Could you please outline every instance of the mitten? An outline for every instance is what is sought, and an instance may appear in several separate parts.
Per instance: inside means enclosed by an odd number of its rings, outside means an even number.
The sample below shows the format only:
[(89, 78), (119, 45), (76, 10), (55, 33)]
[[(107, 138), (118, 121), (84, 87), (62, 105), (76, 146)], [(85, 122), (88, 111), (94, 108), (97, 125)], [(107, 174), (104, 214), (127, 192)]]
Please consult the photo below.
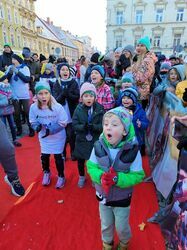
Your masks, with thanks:
[(187, 137), (183, 138), (178, 144), (177, 147), (180, 151), (183, 147), (186, 151), (187, 149)]
[(35, 131), (38, 133), (42, 130), (42, 125), (40, 124), (36, 127)]
[(110, 172), (107, 172), (105, 173), (103, 178), (106, 185), (111, 186), (116, 184), (117, 182), (117, 174), (115, 170), (114, 170), (112, 166), (109, 171)]
[(45, 135), (40, 138), (46, 138), (48, 135), (49, 137), (50, 131), (47, 127)]

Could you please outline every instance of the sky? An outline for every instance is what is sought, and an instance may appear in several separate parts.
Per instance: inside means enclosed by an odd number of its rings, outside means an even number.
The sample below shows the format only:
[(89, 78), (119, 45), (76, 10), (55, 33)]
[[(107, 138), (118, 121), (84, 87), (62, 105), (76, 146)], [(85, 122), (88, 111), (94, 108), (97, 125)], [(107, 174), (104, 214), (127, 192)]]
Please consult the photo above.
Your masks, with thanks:
[(51, 21), (57, 26), (61, 26), (63, 30), (69, 30), (73, 35), (84, 36), (86, 35), (92, 38), (92, 46), (97, 47), (98, 50), (104, 53), (106, 45), (106, 0), (37, 0), (35, 3), (35, 8), (37, 15), (41, 18), (46, 20), (47, 17), (50, 17)]

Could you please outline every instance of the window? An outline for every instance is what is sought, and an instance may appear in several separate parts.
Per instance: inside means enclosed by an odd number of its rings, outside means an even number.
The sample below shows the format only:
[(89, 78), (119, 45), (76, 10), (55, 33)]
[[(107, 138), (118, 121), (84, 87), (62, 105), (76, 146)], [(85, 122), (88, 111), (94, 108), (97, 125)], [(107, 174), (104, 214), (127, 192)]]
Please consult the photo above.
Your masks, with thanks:
[(116, 16), (116, 24), (118, 25), (122, 25), (124, 22), (123, 15), (123, 11), (117, 11)]
[(12, 32), (10, 36), (12, 46), (14, 47), (15, 45), (14, 34)]
[(183, 21), (184, 12), (184, 8), (178, 8), (177, 13), (176, 21)]
[(117, 37), (116, 35), (116, 46), (114, 47), (122, 47), (122, 35), (118, 35)]
[(3, 19), (4, 19), (4, 11), (3, 6), (4, 5), (0, 4), (0, 18)]
[(27, 27), (29, 29), (31, 29), (31, 22), (32, 21), (28, 20)]
[(17, 37), (18, 48), (21, 48), (22, 47), (21, 42), (21, 38), (19, 34)]
[(7, 9), (8, 20), (10, 23), (12, 18), (11, 17), (11, 10), (9, 6)]
[(153, 42), (153, 46), (156, 47), (160, 47), (160, 38), (161, 40), (160, 36), (155, 36)]
[(4, 43), (8, 43), (7, 33), (6, 30), (5, 26), (2, 27), (2, 32)]
[(18, 14), (16, 10), (15, 9), (14, 15), (15, 23), (18, 24)]
[(141, 10), (137, 10), (136, 13), (136, 24), (141, 24), (142, 22), (143, 15), (143, 11)]
[(162, 22), (163, 20), (163, 9), (157, 9), (156, 16), (156, 22)]
[(174, 48), (180, 45), (181, 38), (181, 34), (176, 34), (174, 35), (173, 46)]
[(23, 37), (23, 47), (27, 47), (27, 42), (25, 37)]

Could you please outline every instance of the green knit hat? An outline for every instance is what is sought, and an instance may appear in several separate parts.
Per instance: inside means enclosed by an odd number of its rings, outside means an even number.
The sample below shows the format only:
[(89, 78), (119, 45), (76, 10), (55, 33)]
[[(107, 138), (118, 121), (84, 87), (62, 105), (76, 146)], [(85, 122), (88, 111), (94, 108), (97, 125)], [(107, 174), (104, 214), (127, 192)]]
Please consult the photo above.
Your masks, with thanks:
[(37, 94), (40, 92), (38, 91), (45, 90), (46, 90), (50, 92), (51, 94), (51, 90), (49, 84), (43, 81), (38, 82), (35, 86), (35, 93)]
[(11, 50), (11, 44), (9, 43), (5, 43), (4, 45), (4, 49), (5, 47), (9, 47)]
[(138, 44), (143, 44), (147, 49), (149, 52), (151, 45), (150, 40), (148, 36), (144, 36), (146, 37), (143, 37), (138, 40)]

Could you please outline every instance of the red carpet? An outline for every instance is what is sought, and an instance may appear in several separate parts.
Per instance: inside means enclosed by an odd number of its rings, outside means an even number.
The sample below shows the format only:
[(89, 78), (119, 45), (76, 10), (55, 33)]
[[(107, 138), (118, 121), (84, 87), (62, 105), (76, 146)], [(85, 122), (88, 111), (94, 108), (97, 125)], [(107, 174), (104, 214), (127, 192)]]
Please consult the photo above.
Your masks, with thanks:
[[(0, 223), (0, 249), (8, 250), (10, 249), (21, 250), (26, 249), (39, 250), (98, 250), (102, 249), (101, 245), (100, 224), (98, 210), (98, 204), (95, 198), (95, 193), (90, 181), (88, 180), (85, 188), (81, 189), (77, 188), (78, 173), (77, 172), (76, 163), (67, 161), (65, 170), (67, 181), (65, 187), (61, 190), (55, 190), (56, 172), (54, 166), (52, 169), (53, 174), (51, 186), (45, 188), (41, 186), (41, 174), (36, 180), (31, 190), (24, 199), (18, 199), (18, 203), (14, 206)], [(132, 201), (130, 221), (133, 236), (130, 245), (129, 250), (165, 250), (164, 242), (158, 226), (150, 224), (146, 224), (144, 231), (140, 231), (138, 226), (154, 213), (157, 209), (156, 197), (154, 188), (152, 184), (144, 183), (136, 186)], [(36, 143), (37, 138), (25, 138), (22, 139), (23, 147), (17, 151), (17, 158), (20, 168), (20, 174), (25, 185), (27, 186), (32, 183), (40, 169), (38, 143)], [(10, 204), (17, 199), (9, 195), (9, 189), (0, 183), (0, 188), (5, 189), (1, 198), (5, 201), (7, 198), (10, 208)], [(147, 159), (144, 159), (145, 172), (149, 171), (148, 166)], [(8, 210), (7, 206), (3, 204), (2, 210)], [(57, 202), (63, 200), (63, 204)], [(53, 159), (51, 164), (54, 165)]]

